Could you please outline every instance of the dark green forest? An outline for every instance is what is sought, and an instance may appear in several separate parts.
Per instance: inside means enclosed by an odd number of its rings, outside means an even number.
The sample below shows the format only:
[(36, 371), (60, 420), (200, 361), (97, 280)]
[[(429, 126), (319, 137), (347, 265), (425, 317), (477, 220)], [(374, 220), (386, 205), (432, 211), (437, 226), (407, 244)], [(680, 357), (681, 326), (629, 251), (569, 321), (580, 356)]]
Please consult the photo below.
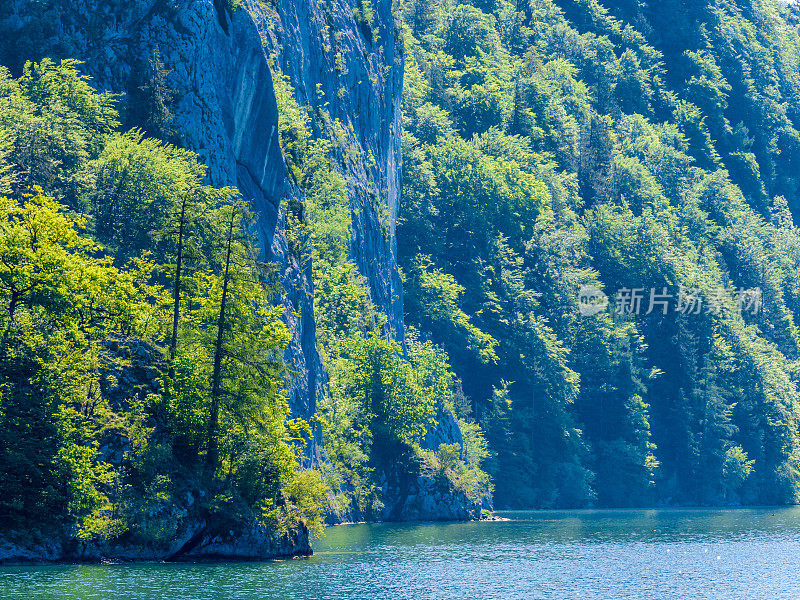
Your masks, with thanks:
[[(461, 4), (409, 0), (403, 7), (406, 53), (403, 130), (403, 200), (398, 235), (408, 322), (448, 352), (467, 399), (460, 414), (474, 416), (487, 434), (498, 506), (624, 506), (653, 504), (796, 503), (800, 498), (800, 447), (798, 443), (798, 275), (800, 240), (796, 226), (800, 177), (800, 39), (795, 16), (772, 0), (630, 1), (563, 0), (489, 1)], [(609, 309), (587, 318), (578, 311), (578, 293), (584, 285), (606, 291)], [(617, 294), (644, 289), (640, 312)], [(673, 299), (646, 314), (651, 290)]]
[[(299, 105), (290, 82), (272, 63), (281, 145), (293, 193), (282, 209), (291, 260), (313, 272), (316, 345), (328, 375), (317, 413), (308, 423), (291, 414), (286, 392), (292, 373), (284, 352), (291, 336), (282, 313), (279, 266), (259, 253), (252, 215), (236, 189), (209, 186), (199, 156), (178, 146), (171, 123), (174, 96), (157, 53), (148, 61), (135, 95), (98, 92), (77, 60), (24, 59), (16, 46), (10, 68), (0, 67), (0, 525), (6, 529), (77, 527), (79, 540), (121, 538), (153, 542), (175, 533), (152, 522), (188, 493), (202, 491), (199, 511), (226, 522), (253, 518), (285, 532), (302, 523), (319, 532), (327, 512), (378, 520), (384, 508), (385, 473), (428, 478), (478, 506), (501, 508), (678, 505), (792, 504), (800, 502), (800, 231), (800, 38), (797, 15), (774, 0), (618, 0), (477, 0), (473, 5), (434, 0), (404, 0), (395, 11), (403, 47), (402, 196), (396, 234), (407, 332), (395, 340), (351, 254), (352, 190), (342, 167), (349, 159), (346, 130), (331, 115)], [(463, 441), (425, 449), (424, 434), (450, 411)], [(580, 296), (604, 292), (609, 306), (587, 315)], [(322, 457), (309, 468), (308, 443), (319, 433)], [(371, 4), (360, 4), (361, 35), (370, 35)], [(115, 457), (112, 445), (122, 437), (128, 442)]]

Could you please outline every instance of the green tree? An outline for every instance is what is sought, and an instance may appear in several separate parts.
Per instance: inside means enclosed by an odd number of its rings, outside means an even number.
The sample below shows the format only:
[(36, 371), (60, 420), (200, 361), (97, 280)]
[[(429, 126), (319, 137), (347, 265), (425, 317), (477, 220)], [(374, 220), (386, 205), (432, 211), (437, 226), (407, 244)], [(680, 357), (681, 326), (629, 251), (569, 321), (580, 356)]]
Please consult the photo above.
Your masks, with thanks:
[(107, 256), (98, 258), (99, 247), (78, 232), (81, 224), (66, 216), (65, 207), (38, 192), (19, 201), (0, 199), (3, 215), (0, 231), (0, 294), (4, 308), (1, 315), (0, 366), (3, 375), (0, 387), (0, 434), (3, 457), (2, 492), (2, 519), (20, 523), (73, 518), (82, 524), (109, 503), (104, 491), (110, 480), (109, 466), (101, 462), (93, 436), (108, 409), (103, 398), (99, 396), (99, 367), (109, 356), (100, 342), (105, 335), (118, 334), (150, 337), (162, 334), (160, 306), (163, 299), (160, 289), (146, 284), (153, 267), (140, 262), (137, 270), (118, 271)]

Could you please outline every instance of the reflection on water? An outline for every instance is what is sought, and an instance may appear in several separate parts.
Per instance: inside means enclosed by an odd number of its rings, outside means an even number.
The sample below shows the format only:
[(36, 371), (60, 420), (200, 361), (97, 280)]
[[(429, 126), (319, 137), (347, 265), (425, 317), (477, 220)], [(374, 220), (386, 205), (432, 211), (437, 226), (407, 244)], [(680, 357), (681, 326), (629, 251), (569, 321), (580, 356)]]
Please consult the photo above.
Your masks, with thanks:
[(315, 544), (316, 554), (308, 559), (254, 563), (210, 564), (74, 565), (0, 568), (0, 598), (28, 599), (211, 600), (245, 599), (362, 600), (479, 600), (547, 599), (552, 600), (664, 600), (685, 599), (742, 600), (796, 600), (800, 598), (800, 508), (781, 509), (597, 511), (555, 511), (504, 513), (512, 521), (451, 524), (399, 524), (351, 525), (332, 528)]

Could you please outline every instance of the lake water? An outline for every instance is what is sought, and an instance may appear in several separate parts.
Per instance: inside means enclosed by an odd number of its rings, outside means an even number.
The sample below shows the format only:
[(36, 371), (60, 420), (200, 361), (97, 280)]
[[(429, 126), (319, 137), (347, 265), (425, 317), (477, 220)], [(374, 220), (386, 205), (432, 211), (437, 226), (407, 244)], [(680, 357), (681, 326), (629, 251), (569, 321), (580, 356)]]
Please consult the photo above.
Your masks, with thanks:
[(800, 599), (800, 508), (781, 509), (503, 512), (512, 521), (451, 524), (398, 524), (352, 525), (330, 528), (323, 539), (316, 541), (314, 557), (257, 563), (201, 564), (73, 565), (38, 567), (0, 567), (0, 598), (78, 600), (227, 600), (231, 599), (266, 600), (520, 600), (524, 599), (573, 600), (796, 600)]

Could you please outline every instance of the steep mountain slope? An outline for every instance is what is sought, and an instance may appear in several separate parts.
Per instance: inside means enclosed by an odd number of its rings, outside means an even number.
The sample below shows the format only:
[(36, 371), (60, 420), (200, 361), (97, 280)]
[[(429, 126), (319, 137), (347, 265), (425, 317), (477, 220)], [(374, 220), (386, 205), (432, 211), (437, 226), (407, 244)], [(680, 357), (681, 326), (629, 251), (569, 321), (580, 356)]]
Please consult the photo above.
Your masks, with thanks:
[[(313, 423), (303, 463), (322, 469), (334, 505), (329, 519), (475, 518), (490, 489), (478, 465), (485, 454), (478, 429), (469, 430), (477, 444), (467, 445), (450, 406), (450, 373), (445, 357), (429, 345), (411, 343), (411, 362), (405, 359), (401, 280), (397, 269), (395, 225), (400, 189), (400, 114), (404, 53), (391, 3), (232, 3), (208, 0), (115, 2), (110, 0), (28, 2), (15, 0), (0, 7), (0, 29), (11, 43), (2, 50), (0, 61), (18, 75), (27, 61), (75, 58), (96, 88), (117, 94), (122, 124), (194, 152), (206, 166), (206, 183), (216, 187), (234, 186), (252, 209), (259, 256), (278, 265), (283, 318), (290, 334), (285, 353), (290, 415)], [(142, 401), (154, 436), (138, 450), (128, 443), (133, 431), (125, 428), (106, 436), (111, 423), (93, 422), (85, 443), (102, 445), (93, 468), (117, 471), (124, 482), (135, 452), (149, 448), (163, 456), (149, 467), (174, 490), (156, 496), (172, 507), (159, 517), (166, 530), (176, 529), (173, 539), (160, 539), (152, 549), (153, 557), (219, 555), (270, 555), (309, 551), (305, 523), (282, 524), (280, 533), (246, 525), (220, 538), (202, 510), (215, 514), (217, 497), (203, 499), (201, 512), (194, 500), (205, 495), (208, 480), (182, 470), (216, 454), (211, 432), (205, 442), (182, 441), (179, 424), (165, 424), (157, 402), (175, 393), (161, 384), (174, 379), (175, 356), (156, 365), (141, 365), (152, 377), (147, 387), (137, 386), (130, 397), (108, 400), (120, 419), (136, 419), (132, 408)], [(37, 558), (146, 555), (112, 530), (101, 532), (102, 542), (75, 545), (69, 530), (34, 550), (12, 544), (3, 556)], [(80, 212), (113, 205), (128, 183), (126, 166), (112, 188), (84, 191), (70, 201), (57, 190), (44, 189)], [(382, 353), (376, 375), (384, 381), (377, 390), (350, 380), (364, 351)], [(313, 483), (302, 491), (269, 490), (266, 502), (302, 502), (320, 493)], [(360, 314), (346, 323), (347, 337), (328, 326), (346, 309), (347, 293), (358, 298)], [(101, 478), (95, 483), (107, 492), (112, 504), (89, 516), (109, 520), (124, 499)], [(91, 230), (111, 253), (119, 250), (90, 213)], [(159, 243), (154, 222), (137, 224), (145, 246)], [(68, 176), (79, 178), (100, 168), (95, 154), (83, 155), (84, 167)], [(130, 141), (160, 152), (134, 132), (121, 147), (124, 162)], [(352, 435), (360, 438), (341, 451), (335, 440)], [(252, 481), (275, 478), (263, 464)], [(340, 419), (344, 401), (358, 425)], [(148, 194), (146, 180), (134, 183), (133, 193)], [(384, 407), (368, 401), (373, 392), (387, 398)], [(330, 233), (335, 243), (329, 248), (319, 240)], [(330, 268), (345, 280), (329, 280)], [(172, 482), (162, 469), (175, 470)], [(403, 410), (417, 417), (400, 419)], [(130, 528), (153, 529), (139, 522)], [(397, 404), (387, 397), (398, 392)]]
[(562, 506), (679, 503), (796, 502), (800, 498), (797, 371), (798, 345), (798, 234), (792, 219), (799, 214), (800, 41), (794, 19), (778, 1), (745, 0), (600, 2), (593, 0), (482, 1), (465, 4), (408, 0), (404, 5), (407, 57), (403, 144), (404, 187), (398, 232), (401, 265), (407, 276), (407, 320), (448, 351), (468, 397), (462, 412), (476, 414), (494, 449), (498, 504), (508, 506)]
[[(169, 104), (171, 137), (182, 146), (195, 151), (208, 166), (208, 181), (215, 186), (235, 185), (252, 204), (258, 216), (258, 233), (267, 255), (286, 261), (284, 278), (286, 314), (293, 336), (288, 358), (297, 375), (292, 380), (292, 412), (307, 419), (315, 412), (323, 372), (315, 347), (310, 271), (288, 254), (282, 231), (281, 202), (296, 194), (288, 178), (278, 139), (278, 115), (271, 75), (260, 33), (249, 12), (209, 1), (192, 1), (176, 4), (144, 0), (140, 2), (85, 2), (79, 6), (55, 1), (36, 6), (22, 0), (6, 6), (5, 25), (16, 43), (8, 45), (3, 61), (13, 69), (20, 69), (24, 60), (79, 57), (96, 87), (137, 98), (141, 82), (150, 75), (150, 61), (157, 57), (166, 73), (164, 83), (175, 100)], [(365, 42), (358, 32), (350, 9), (338, 11), (339, 27), (349, 26), (354, 46), (346, 51), (359, 85), (347, 84), (349, 103), (337, 102), (336, 118), (356, 121), (359, 138), (350, 141), (377, 158), (367, 173), (362, 160), (352, 165), (362, 171), (356, 185), (362, 206), (354, 226), (354, 250), (359, 252), (359, 262), (370, 283), (374, 300), (402, 340), (401, 295), (392, 249), (394, 216), (389, 215), (391, 231), (384, 236), (378, 217), (380, 202), (365, 202), (364, 198), (377, 198), (395, 212), (399, 193), (396, 130), (399, 117), (401, 69), (395, 62), (393, 19), (381, 13), (386, 30), (388, 57), (379, 54), (360, 77)], [(334, 73), (333, 56), (322, 49), (319, 32), (301, 29), (294, 14), (295, 27), (280, 42), (287, 55), (286, 64), (298, 67), (290, 73), (304, 103), (313, 106), (321, 99), (317, 94), (318, 73)], [(336, 77), (328, 79), (320, 91), (335, 97), (342, 86)], [(303, 16), (302, 23), (325, 23), (317, 13)], [(249, 7), (259, 18), (265, 15), (258, 2)], [(371, 82), (380, 73), (380, 88), (373, 89)], [(136, 114), (129, 116), (130, 123), (139, 125)], [(292, 2), (286, 10), (297, 10)], [(360, 124), (354, 115), (363, 115)]]
[[(310, 274), (287, 256), (280, 215), (281, 202), (292, 194), (278, 140), (278, 116), (271, 76), (258, 32), (247, 12), (227, 10), (222, 3), (203, 1), (168, 3), (157, 0), (144, 0), (135, 2), (91, 1), (81, 3), (49, 2), (42, 5), (16, 1), (6, 6), (5, 27), (11, 31), (3, 63), (15, 70), (20, 69), (23, 61), (43, 58), (79, 58), (96, 87), (145, 101), (141, 89), (151, 75), (151, 62), (158, 60), (166, 72), (164, 84), (173, 99), (168, 109), (172, 117), (166, 126), (171, 140), (197, 153), (208, 167), (208, 181), (215, 186), (236, 185), (256, 210), (259, 239), (267, 256), (283, 257), (286, 313), (293, 336), (287, 357), (299, 375), (292, 380), (292, 407), (295, 414), (308, 418), (317, 410), (315, 402), (323, 371), (314, 347), (314, 328)], [(130, 125), (143, 125), (152, 109), (146, 106), (142, 111), (129, 110)], [(155, 126), (153, 134), (165, 133)]]

